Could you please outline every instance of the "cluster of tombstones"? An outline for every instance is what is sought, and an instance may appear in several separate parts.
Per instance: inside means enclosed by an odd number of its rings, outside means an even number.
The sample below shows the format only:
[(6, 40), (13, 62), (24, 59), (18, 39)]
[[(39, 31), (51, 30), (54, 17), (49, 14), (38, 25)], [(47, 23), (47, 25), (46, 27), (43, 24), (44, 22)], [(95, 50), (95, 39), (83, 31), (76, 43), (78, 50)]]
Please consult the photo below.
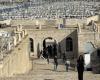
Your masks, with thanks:
[(2, 10), (0, 9), (1, 14), (0, 17), (0, 18), (7, 19), (5, 18), (10, 19), (8, 18), (15, 19), (19, 19), (23, 18), (26, 19), (30, 18), (34, 19), (39, 18), (48, 18), (46, 19), (53, 18), (53, 19), (60, 18), (78, 18), (91, 16), (96, 14), (95, 13), (96, 8), (94, 7), (94, 3), (88, 4), (85, 2), (84, 4), (80, 3), (78, 4), (70, 3), (66, 3), (63, 1), (61, 2), (54, 2), (53, 4), (53, 2), (49, 4), (50, 3), (43, 4), (43, 2), (39, 3), (36, 2), (37, 5), (33, 5), (36, 4), (31, 2), (31, 4), (28, 3), (23, 5), (24, 4), (14, 6), (11, 8), (3, 8)]

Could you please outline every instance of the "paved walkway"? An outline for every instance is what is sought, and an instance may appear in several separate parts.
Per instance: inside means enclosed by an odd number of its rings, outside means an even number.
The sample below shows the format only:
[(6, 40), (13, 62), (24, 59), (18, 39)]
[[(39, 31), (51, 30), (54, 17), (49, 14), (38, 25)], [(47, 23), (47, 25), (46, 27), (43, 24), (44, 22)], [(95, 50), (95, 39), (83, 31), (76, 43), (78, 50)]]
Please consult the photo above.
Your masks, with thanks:
[[(65, 66), (62, 64), (58, 66), (58, 70), (56, 71), (53, 70), (54, 67), (51, 59), (51, 63), (49, 64), (47, 64), (46, 60), (34, 60), (33, 63), (33, 70), (28, 73), (17, 75), (15, 77), (5, 78), (0, 79), (1, 80), (78, 80), (77, 76), (77, 72), (75, 71), (69, 70), (69, 72), (66, 72), (65, 70)], [(85, 71), (84, 74), (84, 80), (100, 80), (100, 74), (94, 74), (88, 71), (89, 72)]]

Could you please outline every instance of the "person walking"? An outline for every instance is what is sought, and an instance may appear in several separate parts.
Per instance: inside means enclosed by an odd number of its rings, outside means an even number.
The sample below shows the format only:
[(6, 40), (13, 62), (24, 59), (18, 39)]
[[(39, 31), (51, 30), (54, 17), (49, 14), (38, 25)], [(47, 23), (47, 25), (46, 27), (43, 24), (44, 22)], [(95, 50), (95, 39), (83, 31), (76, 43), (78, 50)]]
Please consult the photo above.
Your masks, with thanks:
[(47, 53), (47, 62), (49, 65), (49, 55)]
[(70, 61), (66, 60), (65, 63), (66, 71), (67, 73), (70, 65)]
[(77, 61), (77, 65), (78, 75), (78, 80), (83, 80), (83, 76), (84, 68), (84, 60), (83, 55), (80, 55)]
[(46, 56), (47, 62), (49, 65), (49, 55), (48, 48), (46, 48)]
[(57, 56), (54, 56), (54, 71), (56, 71), (58, 66)]
[(43, 51), (41, 49), (40, 53), (40, 57), (41, 59), (45, 59), (43, 56)]

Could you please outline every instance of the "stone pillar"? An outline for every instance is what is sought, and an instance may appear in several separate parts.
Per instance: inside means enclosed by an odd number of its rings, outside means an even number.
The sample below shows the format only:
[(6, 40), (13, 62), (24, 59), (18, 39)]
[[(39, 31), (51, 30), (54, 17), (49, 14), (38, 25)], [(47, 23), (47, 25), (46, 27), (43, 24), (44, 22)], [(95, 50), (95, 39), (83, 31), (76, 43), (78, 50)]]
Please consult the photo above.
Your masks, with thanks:
[(11, 46), (9, 41), (8, 44), (8, 50), (11, 50)]
[(17, 31), (19, 31), (19, 26), (17, 26)]
[(27, 30), (25, 28), (25, 35), (27, 35)]
[(13, 36), (14, 41), (14, 45), (15, 47), (17, 43), (16, 39), (16, 36)]
[(22, 32), (22, 37), (23, 39), (25, 34), (24, 33), (24, 29)]
[(39, 29), (42, 29), (42, 26), (40, 24)]
[(20, 41), (21, 41), (21, 37), (20, 33), (18, 34), (19, 40)]
[(79, 24), (77, 24), (78, 28), (78, 32), (81, 33), (81, 28)]

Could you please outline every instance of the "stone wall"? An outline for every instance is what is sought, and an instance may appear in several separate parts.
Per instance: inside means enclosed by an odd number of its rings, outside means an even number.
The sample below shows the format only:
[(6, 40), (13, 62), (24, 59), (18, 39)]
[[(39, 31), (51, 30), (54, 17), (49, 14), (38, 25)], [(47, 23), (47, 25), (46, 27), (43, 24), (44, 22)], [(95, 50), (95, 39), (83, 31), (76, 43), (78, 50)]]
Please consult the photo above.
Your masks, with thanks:
[(78, 53), (84, 53), (85, 51), (85, 44), (88, 44), (86, 43), (91, 42), (92, 43), (94, 47), (98, 47), (96, 45), (99, 41), (99, 37), (97, 32), (80, 32), (82, 33), (78, 33)]
[(40, 19), (31, 20), (27, 20), (21, 19), (23, 20), (12, 20), (11, 23), (12, 26), (21, 25), (26, 26), (30, 26), (34, 27), (38, 26), (47, 27), (56, 27), (60, 25), (60, 24), (64, 24), (63, 19), (58, 19), (54, 20), (50, 19), (52, 20)]
[(25, 37), (20, 43), (15, 46), (13, 50), (6, 54), (9, 54), (5, 57), (4, 58), (2, 62), (1, 60), (0, 67), (0, 77), (14, 76), (12, 75), (17, 74), (28, 72), (32, 67), (32, 64), (29, 58), (29, 41), (28, 37)]
[(66, 19), (66, 25), (75, 25), (80, 24), (81, 25), (86, 21), (83, 19)]
[(56, 26), (54, 27), (61, 25), (59, 24), (70, 25), (77, 25), (78, 24), (83, 25), (84, 23), (87, 24), (92, 20), (96, 21), (100, 18), (98, 16), (94, 16), (92, 17), (81, 19), (61, 19), (51, 20), (53, 19), (50, 20), (42, 19), (28, 20), (23, 20), (25, 19), (19, 20), (12, 20), (11, 23), (12, 26), (20, 25), (27, 26), (33, 26), (34, 28), (35, 25), (39, 25), (40, 26), (41, 24), (42, 28), (44, 26), (48, 27), (52, 27)]

